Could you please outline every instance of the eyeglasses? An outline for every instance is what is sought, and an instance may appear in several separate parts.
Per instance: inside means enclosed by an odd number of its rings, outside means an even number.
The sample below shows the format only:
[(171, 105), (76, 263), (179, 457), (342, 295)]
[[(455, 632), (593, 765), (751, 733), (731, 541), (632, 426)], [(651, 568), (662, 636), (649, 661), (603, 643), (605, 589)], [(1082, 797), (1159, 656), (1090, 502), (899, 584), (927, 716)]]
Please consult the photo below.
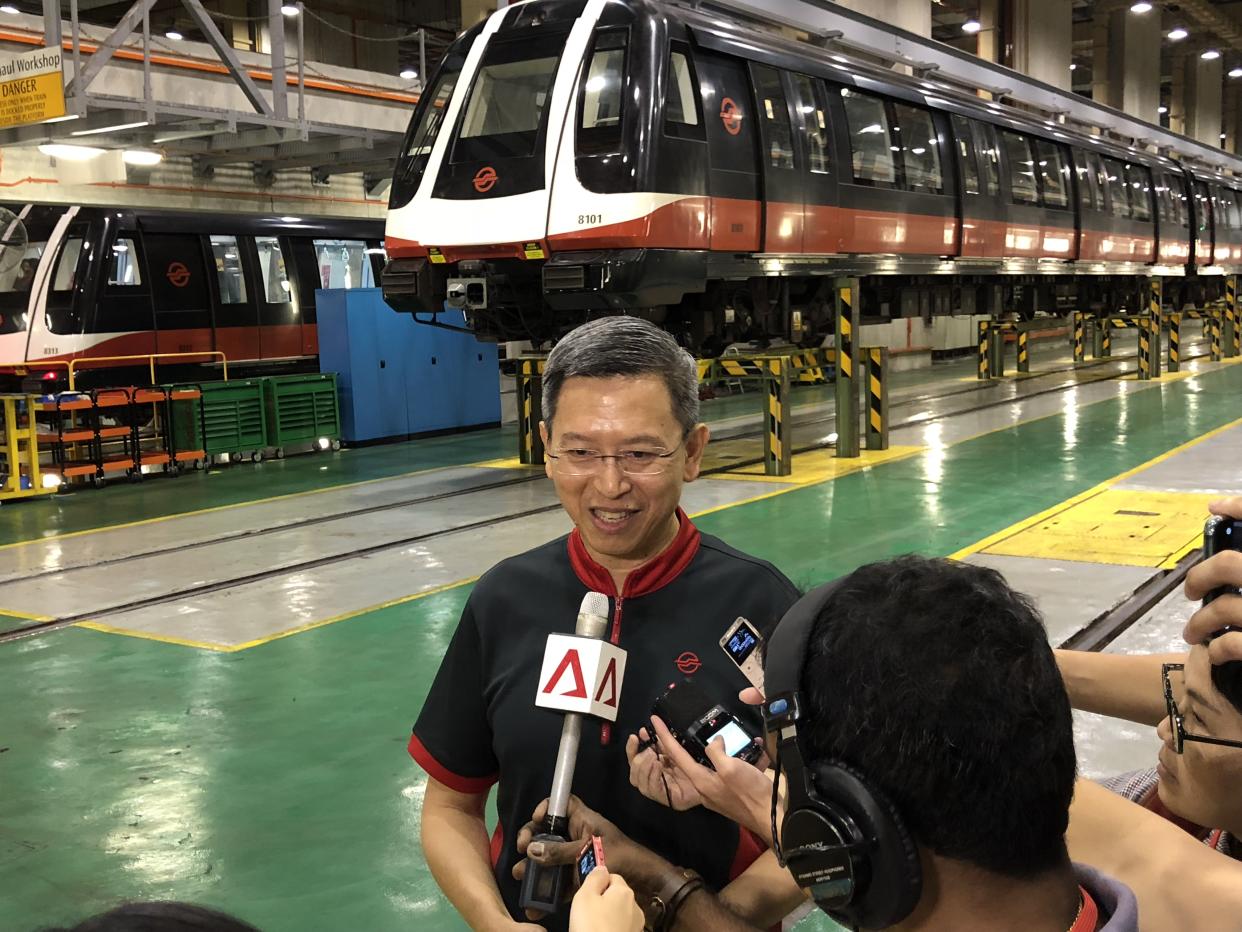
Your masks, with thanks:
[(1178, 708), (1174, 695), (1170, 674), (1177, 673), (1180, 679), (1184, 678), (1184, 664), (1162, 664), (1162, 675), (1164, 695), (1168, 714), (1171, 723), (1174, 742), (1174, 749), (1177, 754), (1182, 754), (1185, 741), (1191, 741), (1220, 746), (1242, 749), (1242, 741), (1216, 738), (1188, 733), (1185, 729), (1183, 716)]
[(616, 454), (603, 454), (592, 450), (579, 448), (564, 449), (555, 454), (545, 453), (548, 459), (553, 461), (557, 470), (566, 475), (593, 475), (601, 471), (606, 460), (615, 460), (624, 475), (647, 476), (662, 473), (671, 466), (671, 459), (685, 442), (684, 437), (672, 451), (636, 450), (626, 450)]

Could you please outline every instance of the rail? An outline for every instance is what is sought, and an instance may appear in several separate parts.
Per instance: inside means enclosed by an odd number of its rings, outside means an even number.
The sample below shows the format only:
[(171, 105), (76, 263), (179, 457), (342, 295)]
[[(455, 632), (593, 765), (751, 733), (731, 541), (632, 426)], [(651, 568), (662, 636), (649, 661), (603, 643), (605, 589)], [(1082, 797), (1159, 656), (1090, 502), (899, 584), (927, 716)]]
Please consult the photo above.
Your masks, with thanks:
[[(147, 360), (149, 367), (152, 385), (156, 385), (156, 360), (185, 359), (183, 358), (209, 356), (213, 358), (219, 357), (222, 367), (224, 381), (228, 381), (228, 363), (226, 354), (221, 351), (199, 351), (196, 352), (158, 353), (98, 357), (79, 357), (68, 361), (68, 370), (69, 390), (76, 391), (75, 380), (77, 364)], [(43, 361), (37, 365), (44, 365)]]

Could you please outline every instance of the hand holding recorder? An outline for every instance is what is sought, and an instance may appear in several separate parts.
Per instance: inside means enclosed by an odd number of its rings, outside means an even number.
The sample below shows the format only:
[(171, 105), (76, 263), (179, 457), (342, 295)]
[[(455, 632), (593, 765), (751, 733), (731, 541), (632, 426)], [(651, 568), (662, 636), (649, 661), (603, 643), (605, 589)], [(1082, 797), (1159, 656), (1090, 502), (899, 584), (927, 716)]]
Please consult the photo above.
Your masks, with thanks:
[(1206, 523), (1204, 535), (1204, 561), (1188, 572), (1184, 593), (1191, 600), (1203, 599), (1203, 604), (1190, 619), (1183, 634), (1185, 640), (1191, 645), (1208, 644), (1210, 662), (1214, 665), (1213, 680), (1221, 692), (1231, 697), (1242, 695), (1242, 561), (1242, 504), (1242, 496), (1210, 503), (1209, 509), (1214, 516)]

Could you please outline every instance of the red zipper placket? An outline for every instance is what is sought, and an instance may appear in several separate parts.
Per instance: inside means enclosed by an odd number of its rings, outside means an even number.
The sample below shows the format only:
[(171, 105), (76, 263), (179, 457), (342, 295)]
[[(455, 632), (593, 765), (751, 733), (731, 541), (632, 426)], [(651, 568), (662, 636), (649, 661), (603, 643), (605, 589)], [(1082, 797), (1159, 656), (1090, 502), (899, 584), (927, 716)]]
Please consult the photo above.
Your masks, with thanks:
[[(618, 594), (615, 599), (615, 603), (609, 640), (614, 645), (618, 645), (621, 631), (623, 605), (625, 598), (623, 594)], [(611, 723), (604, 721), (601, 726), (601, 733), (600, 740), (601, 746), (609, 746), (611, 738)]]

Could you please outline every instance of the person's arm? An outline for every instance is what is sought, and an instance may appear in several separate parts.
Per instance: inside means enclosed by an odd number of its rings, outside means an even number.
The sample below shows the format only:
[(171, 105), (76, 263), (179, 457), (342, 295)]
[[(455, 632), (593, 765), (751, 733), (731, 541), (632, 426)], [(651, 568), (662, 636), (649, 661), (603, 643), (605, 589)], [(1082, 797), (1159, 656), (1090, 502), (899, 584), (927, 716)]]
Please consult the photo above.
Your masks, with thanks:
[(1143, 929), (1209, 929), (1236, 928), (1236, 924), (1222, 924), (1224, 917), (1242, 917), (1242, 864), (1212, 849), (1167, 820), (1090, 781), (1079, 778), (1071, 808), (1067, 842), (1072, 859), (1091, 866), (1129, 886), (1137, 897)]
[(488, 793), (461, 793), (428, 776), (422, 811), (421, 839), (427, 863), (441, 890), (471, 928), (479, 932), (539, 927), (516, 923), (511, 917), (501, 896), (491, 868), (490, 847), (484, 816)]
[(768, 850), (720, 892), (719, 899), (730, 911), (761, 928), (767, 928), (777, 924), (805, 902), (808, 896), (796, 883), (788, 870), (780, 866), (774, 853)]
[(1156, 727), (1167, 714), (1162, 685), (1161, 670), (1162, 663), (1185, 663), (1186, 654), (1124, 655), (1058, 649), (1054, 652), (1073, 708)]

